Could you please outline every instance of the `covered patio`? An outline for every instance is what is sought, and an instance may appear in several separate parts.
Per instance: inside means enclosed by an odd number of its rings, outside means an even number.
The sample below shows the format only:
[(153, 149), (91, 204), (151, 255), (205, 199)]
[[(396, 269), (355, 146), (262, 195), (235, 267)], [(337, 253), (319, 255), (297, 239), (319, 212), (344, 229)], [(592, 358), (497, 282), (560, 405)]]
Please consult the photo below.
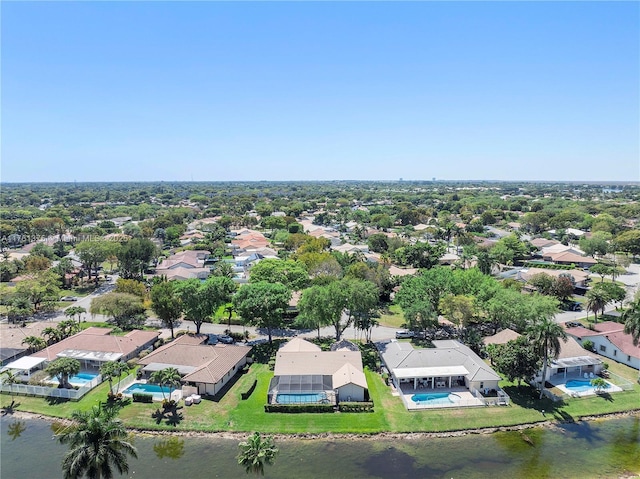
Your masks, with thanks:
[(121, 353), (96, 351), (72, 349), (65, 349), (57, 354), (58, 358), (66, 357), (78, 360), (81, 364), (84, 370), (93, 371), (99, 370), (101, 365), (106, 362), (119, 360), (124, 355)]
[(396, 369), (392, 373), (397, 381), (397, 385), (401, 388), (405, 385), (413, 386), (413, 390), (424, 389), (450, 389), (460, 387), (466, 389), (465, 377), (470, 373), (463, 365), (455, 365), (453, 366), (419, 367)]
[(591, 356), (578, 356), (580, 357), (562, 358), (554, 360), (549, 367), (547, 380), (552, 384), (563, 383), (567, 380), (585, 378), (591, 378), (601, 372), (603, 363), (599, 358), (595, 358)]
[(2, 368), (2, 372), (9, 370), (11, 371), (15, 371), (20, 382), (28, 382), (33, 372), (43, 369), (46, 359), (37, 357), (25, 356), (8, 364)]

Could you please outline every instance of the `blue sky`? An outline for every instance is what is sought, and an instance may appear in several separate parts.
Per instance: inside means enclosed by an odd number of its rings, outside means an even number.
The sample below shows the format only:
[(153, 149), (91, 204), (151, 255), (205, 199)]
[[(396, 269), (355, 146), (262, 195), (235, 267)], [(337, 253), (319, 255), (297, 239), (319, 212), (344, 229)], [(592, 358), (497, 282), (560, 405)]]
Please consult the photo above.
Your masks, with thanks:
[(640, 180), (640, 5), (636, 2), (349, 2), (237, 2), (2, 2), (2, 33), (2, 181), (265, 180), (387, 179), (584, 180)]

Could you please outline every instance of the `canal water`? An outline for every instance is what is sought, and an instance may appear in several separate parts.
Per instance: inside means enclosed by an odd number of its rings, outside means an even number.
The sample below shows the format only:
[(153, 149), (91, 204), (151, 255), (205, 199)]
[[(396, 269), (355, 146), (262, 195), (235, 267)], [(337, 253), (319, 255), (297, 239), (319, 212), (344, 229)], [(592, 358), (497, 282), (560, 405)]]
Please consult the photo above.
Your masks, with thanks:
[[(520, 432), (501, 432), (493, 434), (470, 434), (465, 436), (445, 438), (359, 439), (336, 439), (310, 440), (290, 439), (277, 441), (280, 452), (274, 465), (265, 467), (265, 478), (320, 478), (324, 479), (375, 478), (390, 479), (461, 478), (618, 478), (640, 474), (640, 416), (568, 424), (550, 428), (535, 428)], [(164, 436), (135, 436), (134, 441), (140, 458), (130, 460), (130, 472), (126, 477), (138, 479), (180, 478), (199, 479), (248, 477), (235, 459), (238, 452), (237, 440), (216, 438)], [(53, 439), (54, 425), (43, 420), (19, 420), (4, 416), (1, 420), (0, 475), (1, 479), (53, 479), (62, 477), (60, 463), (67, 448)]]

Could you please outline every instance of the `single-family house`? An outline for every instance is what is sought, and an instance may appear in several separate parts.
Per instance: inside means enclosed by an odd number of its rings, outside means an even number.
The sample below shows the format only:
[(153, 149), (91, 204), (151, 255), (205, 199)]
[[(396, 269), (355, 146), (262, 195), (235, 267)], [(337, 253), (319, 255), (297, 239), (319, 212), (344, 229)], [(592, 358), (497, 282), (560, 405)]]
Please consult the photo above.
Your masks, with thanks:
[(633, 344), (633, 340), (631, 334), (624, 333), (624, 325), (622, 324), (610, 321), (606, 321), (594, 325), (592, 330), (582, 327), (572, 327), (566, 329), (567, 336), (574, 338), (582, 344), (587, 340), (593, 342), (594, 350), (600, 355), (634, 368), (640, 370), (640, 347)]
[(368, 399), (368, 385), (364, 374), (361, 354), (359, 350), (355, 351), (350, 348), (341, 348), (334, 351), (322, 351), (320, 347), (310, 342), (300, 338), (293, 338), (281, 347), (277, 353), (273, 377), (269, 386), (268, 403), (309, 403), (324, 402), (336, 404), (341, 401), (364, 401)]
[(136, 357), (140, 352), (152, 348), (160, 333), (156, 331), (133, 330), (122, 336), (111, 334), (112, 328), (90, 327), (86, 329), (33, 354), (29, 357), (42, 358), (49, 363), (57, 358), (66, 357), (78, 359), (84, 369), (97, 369), (104, 363), (110, 361), (120, 361), (125, 362)]
[(516, 279), (526, 282), (530, 280), (534, 275), (542, 273), (546, 274), (556, 279), (561, 276), (569, 275), (570, 276), (575, 287), (584, 289), (588, 286), (587, 284), (590, 279), (589, 273), (582, 270), (573, 269), (569, 270), (561, 270), (537, 268), (526, 268), (517, 271), (516, 275)]
[(143, 375), (147, 376), (157, 371), (172, 367), (177, 369), (181, 376), (184, 384), (196, 387), (199, 394), (214, 395), (220, 392), (233, 376), (240, 371), (246, 363), (251, 347), (242, 345), (208, 344), (208, 335), (182, 335), (175, 340), (159, 348), (138, 361), (142, 367)]
[(463, 386), (470, 390), (482, 390), (499, 389), (498, 383), (502, 378), (475, 353), (469, 348), (456, 340), (437, 340), (432, 342), (435, 347), (415, 349), (410, 343), (394, 341), (381, 345), (381, 357), (395, 384), (411, 383), (416, 389), (420, 381), (430, 389), (451, 388), (455, 386)]

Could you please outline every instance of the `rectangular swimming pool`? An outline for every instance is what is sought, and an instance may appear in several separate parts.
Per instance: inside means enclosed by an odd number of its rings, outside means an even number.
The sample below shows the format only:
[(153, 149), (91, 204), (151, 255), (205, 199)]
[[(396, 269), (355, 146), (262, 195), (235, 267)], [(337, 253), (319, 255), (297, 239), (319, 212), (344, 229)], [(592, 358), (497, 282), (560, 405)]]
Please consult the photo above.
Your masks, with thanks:
[(322, 393), (308, 393), (292, 394), (278, 393), (276, 399), (276, 403), (281, 404), (298, 404), (321, 403), (328, 403), (329, 401), (325, 393), (321, 392)]
[(138, 393), (153, 394), (153, 401), (161, 401), (169, 396), (169, 388), (160, 386), (155, 384), (143, 383), (134, 383), (121, 392), (126, 395), (133, 395), (134, 393)]
[[(83, 372), (69, 377), (69, 383), (73, 386), (81, 387), (92, 381), (94, 379), (99, 375), (99, 373), (87, 372)], [(47, 382), (53, 384), (57, 384), (58, 382), (57, 378), (51, 377)]]

